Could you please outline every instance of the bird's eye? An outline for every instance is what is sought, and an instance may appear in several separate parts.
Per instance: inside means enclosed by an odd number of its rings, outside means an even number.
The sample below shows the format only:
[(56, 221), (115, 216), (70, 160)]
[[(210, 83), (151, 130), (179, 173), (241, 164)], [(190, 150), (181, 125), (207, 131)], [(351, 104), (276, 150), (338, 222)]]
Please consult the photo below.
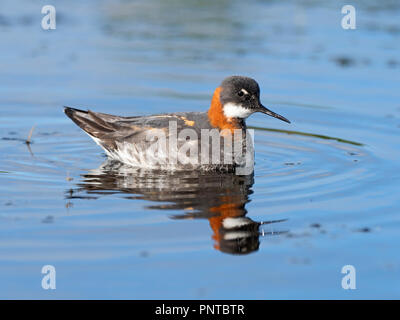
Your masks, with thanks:
[(238, 96), (242, 97), (244, 95), (243, 91), (239, 91), (238, 94)]

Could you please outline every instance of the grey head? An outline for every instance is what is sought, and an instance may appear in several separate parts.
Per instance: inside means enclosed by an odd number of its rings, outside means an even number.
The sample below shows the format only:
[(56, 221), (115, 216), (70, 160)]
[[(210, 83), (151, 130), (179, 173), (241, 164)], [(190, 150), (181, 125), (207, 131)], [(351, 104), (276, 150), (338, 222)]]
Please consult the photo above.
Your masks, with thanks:
[(260, 100), (260, 89), (258, 83), (252, 78), (241, 76), (231, 76), (224, 79), (221, 84), (220, 101), (223, 107), (223, 111), (226, 117), (231, 118), (237, 118), (244, 119), (256, 112), (260, 112), (289, 123), (291, 122), (284, 117), (270, 110), (263, 106)]

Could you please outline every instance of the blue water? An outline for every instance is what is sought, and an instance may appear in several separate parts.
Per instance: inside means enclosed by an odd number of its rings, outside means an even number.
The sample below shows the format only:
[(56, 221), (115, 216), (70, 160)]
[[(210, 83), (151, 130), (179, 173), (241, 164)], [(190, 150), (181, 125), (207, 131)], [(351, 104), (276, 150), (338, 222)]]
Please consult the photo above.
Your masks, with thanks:
[[(2, 0), (0, 23), (0, 298), (57, 299), (61, 298), (206, 299), (400, 298), (399, 215), (400, 159), (400, 5), (395, 1), (353, 1), (357, 13), (357, 30), (341, 29), (341, 7), (346, 3), (338, 0), (326, 4), (310, 1), (171, 1), (56, 1), (57, 30), (41, 30), (41, 8), (46, 1)], [(203, 111), (208, 108), (212, 93), (224, 77), (234, 74), (250, 75), (260, 83), (262, 103), (293, 121), (290, 125), (257, 113), (248, 119), (248, 125), (255, 128), (256, 160), (254, 177), (243, 180), (229, 176), (140, 172), (108, 163), (101, 149), (62, 113), (62, 106), (66, 105), (122, 115), (139, 115), (175, 111)], [(226, 217), (249, 219), (253, 228), (242, 237), (214, 227)], [(356, 290), (344, 290), (341, 285), (343, 265), (353, 265), (356, 269)], [(42, 290), (42, 267), (49, 264), (56, 268), (56, 290)], [(24, 143), (34, 125), (31, 144)]]

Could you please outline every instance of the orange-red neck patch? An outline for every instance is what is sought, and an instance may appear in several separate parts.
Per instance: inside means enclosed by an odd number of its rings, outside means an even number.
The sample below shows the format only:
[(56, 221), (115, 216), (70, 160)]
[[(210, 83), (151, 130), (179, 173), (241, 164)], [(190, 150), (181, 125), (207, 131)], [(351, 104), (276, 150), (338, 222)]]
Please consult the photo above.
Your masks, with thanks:
[(234, 118), (229, 118), (225, 116), (222, 105), (220, 99), (221, 87), (217, 87), (214, 92), (211, 102), (210, 108), (208, 112), (208, 116), (210, 123), (213, 127), (218, 128), (222, 130), (225, 129), (229, 129), (233, 132), (234, 129), (239, 129), (240, 125), (238, 120)]

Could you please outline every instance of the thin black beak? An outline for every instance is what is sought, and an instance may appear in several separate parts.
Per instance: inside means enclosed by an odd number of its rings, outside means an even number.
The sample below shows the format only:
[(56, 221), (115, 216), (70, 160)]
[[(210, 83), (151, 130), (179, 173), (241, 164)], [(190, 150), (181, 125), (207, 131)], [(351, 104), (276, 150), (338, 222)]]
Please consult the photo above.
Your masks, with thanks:
[(282, 116), (272, 111), (265, 107), (260, 103), (258, 109), (257, 107), (257, 112), (260, 112), (268, 115), (286, 122), (288, 123), (292, 123), (289, 120)]

